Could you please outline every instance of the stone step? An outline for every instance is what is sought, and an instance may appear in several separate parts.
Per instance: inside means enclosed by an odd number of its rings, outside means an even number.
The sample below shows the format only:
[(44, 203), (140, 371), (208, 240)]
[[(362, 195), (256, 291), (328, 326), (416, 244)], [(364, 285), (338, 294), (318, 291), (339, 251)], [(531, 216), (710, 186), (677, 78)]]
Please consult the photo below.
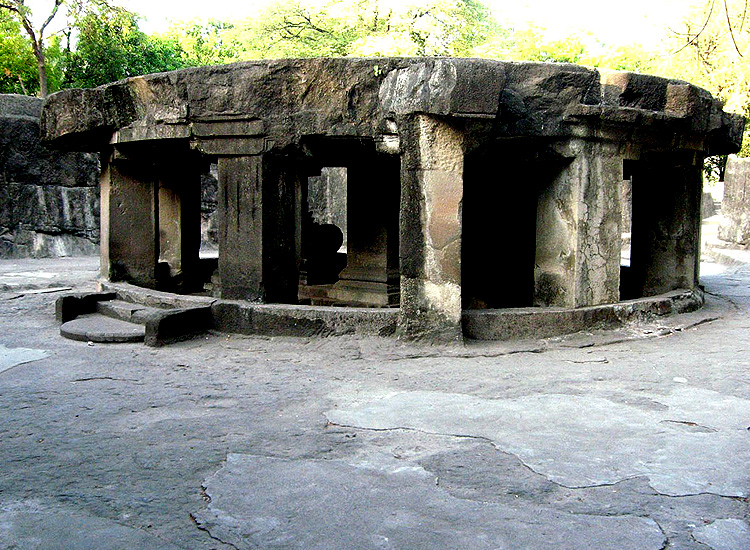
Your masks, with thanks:
[(128, 322), (140, 324), (145, 324), (148, 318), (161, 311), (161, 309), (116, 299), (112, 300), (98, 302), (96, 308), (97, 313), (116, 319)]
[(79, 341), (102, 343), (114, 343), (143, 342), (145, 337), (145, 326), (117, 319), (97, 313), (79, 315), (78, 317), (61, 325), (60, 334), (66, 338)]
[[(56, 302), (56, 317), (60, 323), (65, 323), (61, 329), (63, 336), (79, 340), (106, 342), (141, 341), (150, 346), (159, 346), (193, 337), (204, 333), (214, 327), (212, 311), (213, 299), (184, 296), (175, 297), (162, 292), (140, 289), (124, 283), (118, 286), (118, 291), (77, 294), (62, 296)], [(110, 337), (108, 328), (104, 331), (106, 335), (92, 339), (88, 337), (97, 333), (89, 325), (93, 322), (86, 320), (93, 317), (98, 324), (108, 327), (121, 326), (123, 333), (137, 332), (130, 325), (137, 326), (138, 340), (135, 335)], [(107, 319), (125, 325), (105, 325), (101, 319)], [(131, 297), (139, 298), (149, 304), (136, 303)], [(81, 323), (67, 324), (82, 319)]]

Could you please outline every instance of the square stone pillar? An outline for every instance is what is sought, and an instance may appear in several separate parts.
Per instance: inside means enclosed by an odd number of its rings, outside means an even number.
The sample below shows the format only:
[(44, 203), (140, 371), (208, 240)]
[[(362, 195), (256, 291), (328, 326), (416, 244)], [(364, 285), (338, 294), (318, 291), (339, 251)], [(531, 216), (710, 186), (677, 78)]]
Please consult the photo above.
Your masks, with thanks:
[(744, 245), (750, 244), (750, 158), (741, 158), (731, 154), (727, 161), (724, 178), (724, 189), (721, 210), (721, 223), (718, 230), (718, 237), (722, 240)]
[(159, 261), (168, 264), (170, 281), (167, 286), (174, 287), (187, 292), (199, 289), (201, 284), (199, 264), (200, 244), (200, 181), (201, 171), (197, 162), (187, 162), (183, 161), (161, 166), (159, 170), (159, 187), (158, 194), (159, 216)]
[(443, 340), (462, 340), (461, 315), (461, 207), (463, 196), (464, 139), (461, 132), (439, 119), (425, 115), (416, 115), (400, 122), (402, 157), (401, 223), (400, 230), (401, 302), (398, 331), (402, 336)]
[(255, 155), (220, 157), (218, 162), (219, 184), (219, 270), (221, 282), (221, 298), (242, 299), (261, 302), (296, 303), (299, 277), (301, 181), (294, 159), (267, 153)]
[(631, 268), (635, 292), (643, 296), (657, 295), (677, 289), (692, 289), (697, 285), (700, 257), (700, 246), (702, 178), (703, 154), (688, 151), (648, 155), (634, 164), (632, 199), (633, 203), (631, 249)]
[(399, 158), (391, 155), (381, 155), (371, 154), (357, 162), (347, 161), (347, 264), (328, 295), (338, 302), (359, 306), (376, 307), (390, 307), (399, 305), (398, 234), (399, 197)]
[(558, 153), (570, 160), (541, 192), (537, 212), (537, 232), (534, 304), (540, 306), (578, 307), (618, 302), (619, 298), (621, 231), (621, 208), (620, 187), (622, 183), (622, 156), (614, 144), (575, 139), (558, 146)]
[(158, 217), (158, 184), (151, 163), (119, 158), (111, 152), (102, 156), (102, 169), (100, 181), (101, 201), (101, 273), (104, 278), (111, 281), (124, 281), (143, 287), (155, 288), (157, 283), (157, 266), (159, 250)]

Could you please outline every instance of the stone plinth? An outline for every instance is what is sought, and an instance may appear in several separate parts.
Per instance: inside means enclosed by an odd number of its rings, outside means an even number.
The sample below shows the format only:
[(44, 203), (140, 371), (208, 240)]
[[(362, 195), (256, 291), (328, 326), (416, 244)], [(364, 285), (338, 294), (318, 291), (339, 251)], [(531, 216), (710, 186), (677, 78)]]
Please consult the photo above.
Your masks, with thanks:
[[(176, 280), (201, 281), (196, 242), (200, 224), (200, 177), (212, 164), (218, 166), (219, 270), (213, 280), (217, 297), (250, 302), (398, 308), (398, 336), (449, 341), (462, 339), (465, 311), (537, 307), (577, 309), (697, 287), (700, 210), (700, 166), (705, 155), (738, 151), (745, 120), (726, 113), (708, 92), (684, 82), (622, 72), (607, 73), (568, 64), (510, 63), (490, 60), (417, 58), (331, 59), (258, 61), (143, 76), (87, 90), (68, 90), (49, 97), (42, 115), (42, 137), (53, 148), (106, 152), (110, 168), (102, 176), (103, 197), (109, 193), (102, 233), (108, 237), (101, 262), (110, 278), (161, 288), (175, 287)], [(335, 168), (346, 172), (345, 189), (321, 211), (321, 177)], [(620, 266), (622, 232), (632, 231), (632, 265)], [(336, 250), (338, 229), (346, 234), (346, 263)]]

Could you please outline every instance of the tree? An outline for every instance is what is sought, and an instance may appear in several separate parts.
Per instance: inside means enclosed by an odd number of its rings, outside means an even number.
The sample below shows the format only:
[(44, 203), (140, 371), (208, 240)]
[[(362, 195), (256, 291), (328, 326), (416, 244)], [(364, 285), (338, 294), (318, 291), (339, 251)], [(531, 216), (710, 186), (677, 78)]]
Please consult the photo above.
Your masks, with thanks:
[(236, 34), (234, 24), (211, 20), (205, 23), (201, 23), (197, 20), (173, 25), (163, 39), (172, 42), (177, 45), (183, 62), (188, 66), (197, 66), (228, 63), (240, 60), (242, 46)]
[(406, 0), (402, 3), (380, 0), (359, 0), (355, 1), (331, 0), (316, 3), (293, 0), (279, 0), (256, 20), (247, 22), (241, 27), (245, 57), (306, 57), (359, 55), (364, 56), (425, 55), (463, 56), (472, 54), (474, 48), (490, 36), (494, 23), (485, 6), (479, 0)]
[(39, 82), (39, 95), (45, 98), (48, 94), (48, 83), (45, 52), (44, 41), (44, 34), (50, 24), (57, 14), (64, 0), (55, 0), (48, 16), (39, 28), (35, 28), (32, 22), (32, 14), (30, 9), (24, 4), (24, 0), (0, 0), (0, 9), (14, 15), (14, 16), (23, 27), (29, 38), (32, 52), (36, 60)]
[[(657, 69), (659, 73), (689, 81), (703, 87), (725, 102), (726, 110), (750, 116), (750, 64), (745, 57), (746, 52), (750, 52), (750, 25), (747, 0), (709, 0), (695, 10), (683, 21), (672, 30), (670, 55), (665, 58)], [(750, 136), (746, 133), (743, 155), (750, 154)]]
[(185, 66), (179, 45), (176, 41), (167, 37), (150, 37), (138, 29), (138, 15), (121, 8), (102, 8), (104, 9), (84, 11), (73, 24), (71, 31), (75, 31), (75, 48), (71, 48), (70, 41), (63, 54), (63, 85), (67, 87), (92, 87), (132, 76), (181, 68)]
[(38, 76), (36, 62), (33, 55), (26, 35), (19, 22), (8, 13), (0, 11), (0, 93), (20, 93), (26, 95), (36, 91)]

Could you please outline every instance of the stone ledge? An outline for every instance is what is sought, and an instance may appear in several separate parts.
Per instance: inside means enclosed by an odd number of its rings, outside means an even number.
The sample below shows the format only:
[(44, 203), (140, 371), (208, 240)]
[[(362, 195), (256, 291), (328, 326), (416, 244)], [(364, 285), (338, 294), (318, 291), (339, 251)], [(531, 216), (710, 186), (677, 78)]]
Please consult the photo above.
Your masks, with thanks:
[(560, 308), (533, 308), (470, 310), (464, 310), (462, 318), (464, 336), (469, 339), (482, 340), (506, 340), (531, 337), (542, 338), (562, 335), (602, 326), (617, 326), (631, 321), (648, 319), (654, 317), (698, 310), (704, 302), (704, 295), (700, 289), (693, 290), (678, 290), (656, 296), (609, 304), (572, 309)]
[(352, 334), (363, 335), (392, 336), (395, 332), (399, 309), (284, 305), (285, 304), (256, 304), (239, 301), (220, 301), (216, 302), (212, 308), (215, 328), (222, 331), (246, 334), (258, 334), (274, 336), (328, 336)]
[(142, 305), (157, 308), (187, 308), (205, 306), (209, 306), (218, 300), (215, 297), (184, 295), (154, 290), (122, 282), (114, 282), (100, 281), (99, 286), (102, 291), (116, 293), (120, 299)]
[[(184, 296), (137, 287), (126, 283), (101, 283), (102, 288), (116, 294), (119, 298), (153, 307), (175, 308), (148, 320), (146, 337), (147, 345), (158, 345), (189, 337), (211, 328), (224, 332), (273, 336), (324, 337), (354, 334), (358, 335), (395, 336), (399, 309), (311, 306), (279, 304), (258, 304), (245, 301), (223, 300), (205, 297)], [(463, 310), (462, 321), (464, 338), (476, 340), (508, 340), (533, 337), (540, 338), (563, 335), (597, 327), (614, 327), (633, 321), (698, 310), (704, 302), (703, 292), (699, 289), (689, 290), (677, 290), (657, 296), (637, 299), (611, 304), (573, 309), (559, 308), (517, 308), (497, 310)]]

